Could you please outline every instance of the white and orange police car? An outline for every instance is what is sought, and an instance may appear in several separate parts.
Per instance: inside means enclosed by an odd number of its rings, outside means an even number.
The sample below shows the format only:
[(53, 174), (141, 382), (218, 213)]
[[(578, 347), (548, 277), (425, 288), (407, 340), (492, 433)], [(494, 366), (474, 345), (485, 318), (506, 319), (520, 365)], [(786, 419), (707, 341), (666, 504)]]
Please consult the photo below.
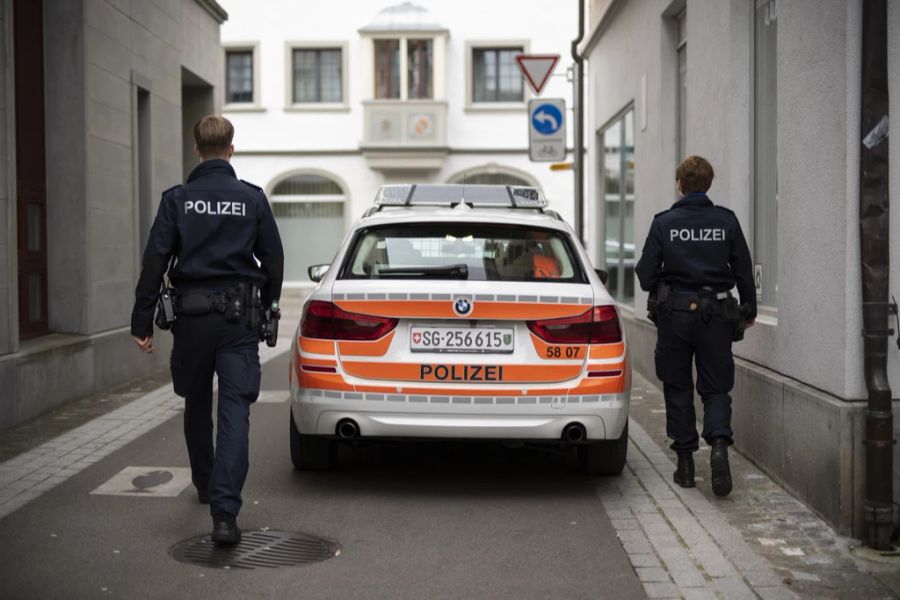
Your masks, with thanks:
[(310, 278), (320, 282), (306, 301), (292, 349), (290, 454), (297, 469), (326, 469), (334, 465), (340, 440), (445, 438), (510, 440), (575, 445), (586, 473), (615, 475), (624, 468), (627, 446), (627, 424), (631, 380), (627, 349), (615, 303), (570, 227), (548, 206), (540, 190), (525, 187), (461, 185), (391, 185), (380, 188), (374, 205), (354, 224), (331, 265), (310, 266)]

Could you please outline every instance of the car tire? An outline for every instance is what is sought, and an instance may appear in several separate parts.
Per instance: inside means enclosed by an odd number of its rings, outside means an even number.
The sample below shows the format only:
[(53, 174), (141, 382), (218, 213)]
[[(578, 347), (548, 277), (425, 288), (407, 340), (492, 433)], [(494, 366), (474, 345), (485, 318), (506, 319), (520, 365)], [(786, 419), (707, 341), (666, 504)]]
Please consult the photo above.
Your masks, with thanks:
[(302, 434), (298, 431), (291, 411), (290, 420), (290, 445), (291, 459), (293, 466), (296, 470), (325, 470), (332, 469), (337, 463), (337, 441), (330, 439)]
[(624, 468), (626, 462), (628, 443), (628, 426), (627, 421), (620, 438), (612, 440), (606, 440), (578, 446), (578, 457), (583, 471), (590, 475), (619, 475)]

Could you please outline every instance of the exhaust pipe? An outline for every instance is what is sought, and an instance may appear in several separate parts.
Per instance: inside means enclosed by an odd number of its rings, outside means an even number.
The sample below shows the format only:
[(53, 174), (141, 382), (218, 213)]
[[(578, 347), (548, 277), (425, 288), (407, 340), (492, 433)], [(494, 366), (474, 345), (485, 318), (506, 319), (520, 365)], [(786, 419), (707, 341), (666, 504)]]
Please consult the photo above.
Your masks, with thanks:
[(582, 423), (571, 423), (565, 426), (562, 433), (562, 441), (573, 443), (583, 441), (586, 437), (586, 431)]
[(339, 438), (346, 439), (351, 439), (359, 437), (360, 433), (359, 427), (356, 422), (351, 419), (343, 419), (337, 424), (336, 431)]

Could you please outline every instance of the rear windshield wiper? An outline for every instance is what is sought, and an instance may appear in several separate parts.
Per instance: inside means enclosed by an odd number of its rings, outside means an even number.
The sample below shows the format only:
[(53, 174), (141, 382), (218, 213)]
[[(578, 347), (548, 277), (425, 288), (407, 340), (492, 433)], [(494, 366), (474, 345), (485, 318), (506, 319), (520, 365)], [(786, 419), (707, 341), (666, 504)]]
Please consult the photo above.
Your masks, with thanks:
[(462, 279), (464, 280), (468, 278), (468, 268), (465, 263), (458, 264), (428, 267), (430, 266), (414, 267), (400, 267), (380, 269), (377, 274), (379, 278), (401, 278), (416, 277), (429, 278), (452, 279)]

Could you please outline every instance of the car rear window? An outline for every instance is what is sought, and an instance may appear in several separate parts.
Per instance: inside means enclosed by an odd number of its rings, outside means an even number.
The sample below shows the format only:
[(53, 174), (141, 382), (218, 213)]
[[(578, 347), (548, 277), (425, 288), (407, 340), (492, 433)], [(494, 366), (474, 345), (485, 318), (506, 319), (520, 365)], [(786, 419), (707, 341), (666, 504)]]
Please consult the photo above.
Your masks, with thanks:
[(411, 223), (401, 225), (381, 226), (361, 230), (356, 237), (341, 272), (340, 279), (458, 279), (488, 281), (509, 281), (586, 282), (566, 235), (554, 230), (518, 225), (514, 226), (472, 223)]

